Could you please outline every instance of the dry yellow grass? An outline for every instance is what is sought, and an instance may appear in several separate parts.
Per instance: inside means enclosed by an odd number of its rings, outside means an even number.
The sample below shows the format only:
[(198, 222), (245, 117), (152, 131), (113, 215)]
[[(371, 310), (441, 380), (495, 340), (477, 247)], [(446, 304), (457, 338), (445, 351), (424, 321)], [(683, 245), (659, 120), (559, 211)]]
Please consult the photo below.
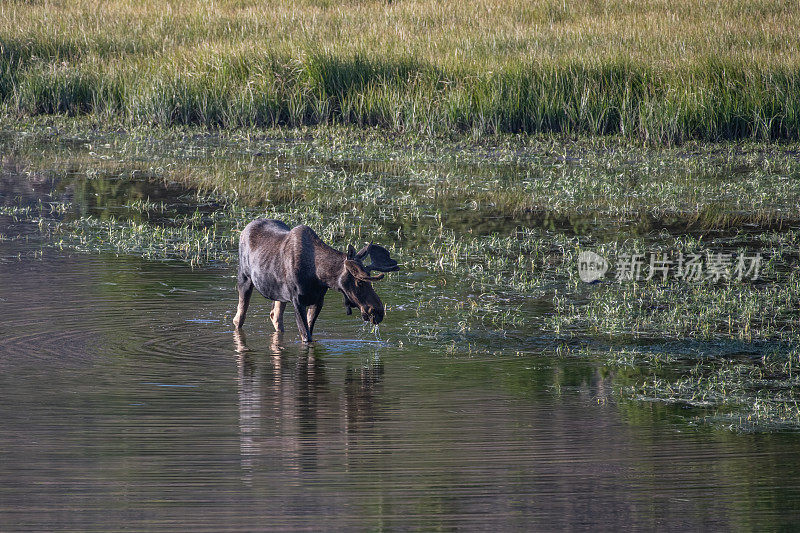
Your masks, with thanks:
[(447, 68), (455, 64), (478, 68), (498, 68), (509, 61), (605, 61), (625, 58), (663, 67), (690, 65), (713, 56), (756, 62), (763, 66), (798, 66), (800, 45), (800, 8), (796, 2), (775, 0), (739, 1), (660, 0), (571, 2), (546, 0), (512, 1), (483, 0), (474, 2), (417, 0), (336, 2), (314, 1), (285, 2), (232, 0), (228, 1), (81, 1), (4, 2), (0, 4), (0, 33), (3, 41), (25, 39), (37, 42), (74, 40), (88, 56), (162, 55), (193, 56), (199, 48), (268, 51), (276, 47), (298, 51), (311, 44), (330, 51), (406, 55)]
[[(554, 130), (625, 133), (660, 138), (739, 136), (797, 137), (797, 78), (800, 67), (800, 8), (796, 2), (774, 0), (705, 2), (700, 0), (592, 1), (583, 3), (547, 0), (523, 1), (307, 1), (285, 2), (240, 0), (218, 1), (177, 0), (168, 2), (120, 0), (84, 1), (0, 2), (0, 95), (7, 112), (102, 112), (150, 122), (198, 122), (213, 125), (277, 123), (354, 122), (423, 130), (459, 128), (483, 132)], [(242, 92), (253, 94), (229, 109), (225, 103)], [(203, 102), (217, 101), (225, 110), (200, 109)], [(534, 100), (553, 100), (546, 110), (535, 110)], [(583, 102), (596, 91), (604, 94), (596, 104)], [(732, 99), (720, 109), (704, 109), (718, 101)], [(518, 100), (511, 109), (502, 105), (509, 98)]]

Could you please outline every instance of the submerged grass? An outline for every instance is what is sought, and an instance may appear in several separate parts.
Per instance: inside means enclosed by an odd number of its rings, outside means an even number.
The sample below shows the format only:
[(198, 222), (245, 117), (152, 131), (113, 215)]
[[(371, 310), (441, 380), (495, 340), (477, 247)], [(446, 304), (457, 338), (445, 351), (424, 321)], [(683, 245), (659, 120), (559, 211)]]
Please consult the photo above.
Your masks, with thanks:
[(800, 417), (800, 375), (800, 355), (795, 338), (789, 344), (778, 346), (762, 346), (755, 349), (751, 346), (727, 347), (718, 355), (703, 349), (685, 350), (680, 353), (641, 349), (617, 349), (605, 353), (589, 350), (583, 352), (617, 367), (619, 392), (623, 397), (639, 401), (655, 401), (695, 408), (699, 414), (695, 416), (696, 420), (741, 431), (797, 430)]
[(99, 119), (168, 126), (190, 124), (216, 128), (345, 124), (427, 135), (454, 132), (478, 138), (503, 132), (552, 132), (624, 135), (662, 144), (695, 139), (797, 139), (800, 135), (800, 55), (800, 41), (794, 31), (800, 21), (800, 8), (789, 2), (704, 2), (685, 0), (676, 3), (607, 1), (570, 5), (549, 0), (502, 2), (487, 0), (472, 3), (419, 1), (330, 3), (313, 0), (289, 3), (275, 2), (173, 0), (165, 4), (114, 0), (99, 11), (93, 2), (4, 2), (0, 9), (0, 110), (7, 116), (47, 114), (90, 114)]
[[(0, 216), (12, 226), (30, 224), (52, 246), (203, 264), (235, 265), (238, 233), (253, 217), (264, 216), (312, 226), (324, 240), (339, 248), (373, 239), (389, 247), (405, 268), (392, 279), (394, 310), (403, 319), (392, 341), (443, 347), (452, 353), (558, 353), (566, 346), (586, 346), (571, 353), (596, 358), (621, 377), (620, 398), (652, 399), (702, 407), (709, 420), (741, 428), (800, 427), (800, 413), (794, 407), (800, 299), (800, 196), (796, 147), (765, 144), (697, 145), (654, 149), (618, 138), (565, 140), (548, 137), (499, 137), (497, 143), (411, 138), (381, 140), (380, 134), (340, 128), (263, 132), (244, 130), (229, 134), (190, 129), (105, 132), (57, 121), (0, 135), (4, 153), (0, 185), (12, 184), (13, 194), (0, 195)], [(717, 251), (764, 254), (760, 280), (618, 282), (611, 271), (604, 282), (588, 285), (578, 279), (577, 255), (590, 249), (612, 260), (624, 253), (651, 251), (661, 253)], [(13, 231), (3, 230), (3, 239), (15, 238)], [(671, 346), (641, 349), (654, 342)], [(683, 344), (698, 346), (691, 350), (674, 349)], [(48, 196), (36, 191), (47, 183)], [(737, 350), (755, 355), (734, 357)]]
[[(309, 129), (204, 133), (196, 129), (153, 130), (148, 128), (86, 134), (91, 122), (77, 120), (78, 131), (72, 121), (48, 120), (19, 125), (5, 120), (5, 126), (26, 131), (13, 142), (19, 151), (44, 139), (58, 139), (72, 161), (80, 156), (95, 172), (128, 173), (133, 177), (159, 177), (201, 190), (222, 200), (248, 206), (312, 205), (324, 211), (358, 213), (361, 218), (412, 224), (422, 216), (446, 217), (445, 226), (467, 225), (484, 234), (495, 220), (545, 227), (570, 227), (575, 233), (622, 228), (639, 234), (666, 229), (670, 232), (791, 227), (800, 223), (800, 150), (796, 144), (735, 143), (715, 144), (689, 143), (677, 148), (654, 148), (618, 137), (572, 139), (561, 136), (498, 136), (491, 141), (471, 142), (406, 134), (388, 138), (379, 132), (333, 127)], [(83, 149), (81, 156), (67, 153), (77, 145)]]
[[(81, 249), (138, 254), (151, 259), (178, 259), (194, 264), (235, 261), (236, 237), (247, 222), (258, 215), (309, 225), (335, 247), (374, 239), (392, 247), (405, 266), (476, 291), (474, 299), (439, 308), (473, 318), (444, 334), (467, 333), (488, 323), (502, 330), (522, 330), (533, 325), (561, 335), (591, 335), (763, 339), (789, 338), (798, 331), (797, 310), (800, 285), (793, 269), (798, 262), (798, 230), (772, 228), (800, 222), (796, 155), (791, 150), (759, 145), (726, 150), (693, 147), (643, 152), (622, 143), (593, 148), (567, 144), (558, 155), (548, 151), (547, 141), (492, 148), (506, 164), (485, 164), (480, 155), (459, 144), (457, 161), (445, 149), (423, 161), (392, 162), (374, 146), (353, 144), (335, 149), (313, 136), (273, 151), (270, 138), (248, 139), (167, 134), (162, 138), (152, 134), (116, 137), (113, 145), (100, 136), (78, 142), (85, 161), (75, 154), (73, 138), (68, 135), (72, 164), (92, 170), (79, 188), (89, 203), (112, 192), (118, 183), (141, 179), (183, 183), (207, 196), (189, 196), (190, 209), (175, 210), (147, 196), (123, 201), (124, 209), (77, 213), (72, 217), (52, 217), (41, 206), (35, 214), (54, 242)], [(758, 249), (766, 256), (760, 282), (656, 282), (584, 284), (577, 277), (577, 254), (588, 248), (610, 259), (630, 251), (699, 252), (710, 249), (742, 253)], [(37, 160), (29, 155), (24, 172), (46, 179), (48, 168), (57, 168), (60, 155)], [(518, 295), (549, 302), (545, 313), (517, 313)], [(40, 133), (16, 140), (14, 150), (25, 155), (43, 139)], [(442, 294), (417, 302), (418, 316), (433, 311), (450, 288), (442, 288)], [(698, 224), (697, 211), (709, 211), (715, 205), (721, 215)], [(541, 213), (519, 226), (533, 203), (543, 205)], [(489, 202), (489, 198), (509, 198), (509, 203)], [(636, 211), (629, 209), (634, 201), (643, 203)], [(745, 220), (750, 227), (728, 226)]]

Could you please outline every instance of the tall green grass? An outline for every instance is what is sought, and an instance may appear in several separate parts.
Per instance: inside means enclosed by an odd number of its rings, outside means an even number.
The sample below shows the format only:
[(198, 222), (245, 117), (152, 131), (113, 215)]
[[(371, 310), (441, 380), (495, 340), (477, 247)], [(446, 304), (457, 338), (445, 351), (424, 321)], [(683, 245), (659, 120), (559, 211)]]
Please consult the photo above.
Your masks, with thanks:
[(800, 40), (786, 35), (792, 20), (800, 22), (800, 9), (780, 2), (754, 3), (748, 15), (737, 2), (708, 5), (683, 0), (680, 15), (655, 1), (637, 3), (602, 2), (575, 9), (562, 2), (478, 2), (459, 14), (431, 2), (361, 2), (343, 5), (314, 2), (289, 5), (232, 1), (207, 4), (185, 0), (147, 6), (116, 0), (104, 5), (102, 15), (92, 3), (49, 4), (50, 16), (42, 23), (47, 10), (34, 4), (9, 2), (0, 11), (0, 111), (6, 115), (89, 114), (140, 124), (193, 124), (212, 128), (352, 124), (427, 134), (459, 132), (479, 136), (501, 133), (561, 132), (571, 134), (620, 134), (656, 142), (755, 138), (764, 140), (800, 138)]

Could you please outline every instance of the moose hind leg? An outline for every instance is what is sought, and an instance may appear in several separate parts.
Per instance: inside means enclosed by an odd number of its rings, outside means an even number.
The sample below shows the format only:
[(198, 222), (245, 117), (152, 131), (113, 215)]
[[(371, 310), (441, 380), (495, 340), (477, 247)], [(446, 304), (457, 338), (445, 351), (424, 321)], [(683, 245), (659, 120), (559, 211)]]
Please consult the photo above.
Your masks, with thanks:
[(286, 306), (286, 302), (275, 301), (272, 309), (270, 312), (270, 318), (276, 332), (284, 332), (283, 314)]
[(239, 296), (237, 311), (236, 315), (233, 320), (233, 324), (238, 331), (244, 324), (248, 307), (253, 290), (253, 282), (248, 278), (244, 278), (240, 277), (240, 279), (237, 283), (237, 288)]

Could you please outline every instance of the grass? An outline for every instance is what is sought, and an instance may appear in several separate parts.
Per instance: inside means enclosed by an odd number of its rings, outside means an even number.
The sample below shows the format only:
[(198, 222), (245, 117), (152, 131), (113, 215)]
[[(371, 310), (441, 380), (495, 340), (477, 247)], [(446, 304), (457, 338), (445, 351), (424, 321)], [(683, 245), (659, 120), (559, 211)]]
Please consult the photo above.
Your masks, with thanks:
[[(8, 1), (0, 3), (0, 126), (16, 131), (3, 139), (5, 169), (16, 167), (37, 183), (70, 181), (72, 189), (33, 203), (4, 198), (0, 218), (34, 226), (50, 246), (204, 264), (233, 264), (238, 230), (259, 214), (313, 226), (325, 240), (339, 247), (373, 238), (391, 247), (406, 268), (391, 287), (403, 307), (402, 342), (441, 347), (452, 353), (553, 351), (594, 358), (620, 376), (618, 397), (702, 407), (704, 419), (741, 429), (800, 428), (796, 366), (800, 205), (800, 35), (800, 7), (782, 1), (599, 1), (576, 4), (550, 0), (458, 3), (449, 1), (257, 2), (247, 0), (146, 2), (111, 0), (100, 10), (94, 2)], [(637, 250), (761, 250), (769, 258), (759, 283), (581, 283), (575, 267), (578, 252), (587, 248), (609, 257)], [(152, 196), (152, 183), (183, 191), (180, 198)], [(758, 356), (727, 356), (740, 345)], [(683, 348), (640, 348), (654, 342)], [(29, 238), (4, 230), (1, 239)]]
[(3, 2), (0, 11), (0, 112), (7, 117), (46, 114), (89, 114), (101, 121), (170, 126), (192, 124), (212, 128), (263, 127), (335, 124), (421, 134), (454, 134), (481, 138), (499, 133), (561, 132), (571, 134), (618, 134), (655, 143), (674, 143), (694, 139), (797, 139), (800, 135), (800, 66), (799, 9), (790, 2), (759, 1), (705, 2), (686, 0), (677, 3), (604, 1), (574, 5), (551, 0), (500, 2), (491, 0), (469, 3), (419, 1), (334, 3), (315, 0), (292, 3), (235, 0), (208, 2), (181, 0), (164, 3), (113, 0), (98, 10), (92, 1), (71, 2)]

